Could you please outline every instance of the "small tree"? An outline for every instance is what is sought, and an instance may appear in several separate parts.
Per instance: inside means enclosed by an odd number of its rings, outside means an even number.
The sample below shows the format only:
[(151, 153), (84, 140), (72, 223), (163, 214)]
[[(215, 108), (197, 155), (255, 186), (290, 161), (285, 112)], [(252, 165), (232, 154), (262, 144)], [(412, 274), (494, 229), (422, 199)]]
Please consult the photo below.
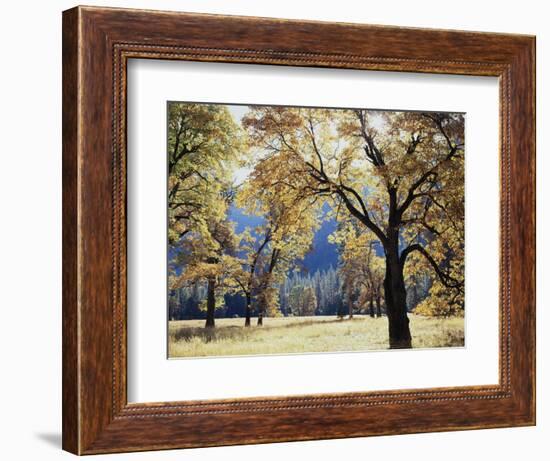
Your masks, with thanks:
[(215, 326), (215, 309), (220, 307), (223, 294), (228, 290), (236, 290), (237, 273), (241, 270), (240, 260), (234, 256), (236, 245), (236, 240), (233, 224), (226, 220), (219, 222), (211, 219), (208, 223), (208, 230), (211, 240), (203, 239), (202, 235), (193, 233), (188, 235), (180, 244), (180, 251), (175, 258), (175, 266), (183, 266), (182, 274), (173, 274), (169, 279), (170, 288), (174, 289), (185, 285), (201, 283), (207, 283), (207, 296), (205, 305), (206, 313), (206, 320), (205, 327), (210, 328)]
[(329, 237), (330, 241), (338, 245), (340, 253), (340, 270), (344, 283), (344, 296), (349, 308), (349, 317), (353, 318), (353, 301), (355, 298), (362, 311), (368, 310), (370, 317), (381, 316), (381, 304), (383, 289), (384, 271), (385, 267), (383, 258), (377, 256), (375, 249), (376, 239), (372, 234), (360, 226), (353, 220), (348, 220), (347, 222), (341, 223), (338, 230)]
[(242, 235), (242, 248), (246, 254), (246, 269), (249, 273), (248, 290), (250, 294), (255, 293), (255, 298), (258, 309), (258, 325), (262, 325), (264, 315), (276, 315), (279, 311), (279, 301), (278, 284), (283, 281), (287, 273), (310, 249), (314, 233), (319, 224), (319, 211), (315, 200), (302, 199), (294, 194), (281, 184), (281, 187), (265, 187), (270, 181), (270, 170), (273, 165), (267, 157), (257, 162), (247, 180), (239, 190), (236, 198), (237, 204), (249, 214), (263, 217), (264, 221), (254, 229), (254, 239), (249, 228)]
[(302, 316), (310, 316), (314, 315), (317, 307), (317, 299), (314, 288), (310, 286), (305, 288), (303, 295), (303, 305)]

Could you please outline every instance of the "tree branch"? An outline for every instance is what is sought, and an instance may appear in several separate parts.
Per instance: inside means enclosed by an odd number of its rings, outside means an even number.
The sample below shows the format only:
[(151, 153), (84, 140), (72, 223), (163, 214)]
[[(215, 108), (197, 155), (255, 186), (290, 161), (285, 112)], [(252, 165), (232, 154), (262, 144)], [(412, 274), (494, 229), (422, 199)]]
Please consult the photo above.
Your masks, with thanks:
[(412, 252), (417, 251), (421, 253), (425, 257), (432, 267), (440, 279), (441, 283), (448, 288), (455, 288), (459, 289), (464, 284), (448, 274), (444, 273), (439, 267), (439, 266), (435, 260), (428, 252), (425, 248), (420, 245), (421, 244), (416, 243), (409, 246), (401, 253), (400, 259), (400, 263), (403, 268), (407, 258)]
[(381, 242), (385, 245), (387, 240), (386, 236), (382, 230), (372, 221), (368, 213), (365, 214), (358, 210), (349, 199), (345, 193), (341, 188), (337, 188), (337, 192), (352, 215), (355, 217), (367, 227), (378, 237)]

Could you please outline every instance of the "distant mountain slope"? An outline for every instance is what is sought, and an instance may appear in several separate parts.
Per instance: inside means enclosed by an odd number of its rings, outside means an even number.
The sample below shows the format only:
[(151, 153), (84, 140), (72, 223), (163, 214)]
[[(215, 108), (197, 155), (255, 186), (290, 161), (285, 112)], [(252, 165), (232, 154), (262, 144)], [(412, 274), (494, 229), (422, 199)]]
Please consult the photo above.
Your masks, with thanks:
[(332, 266), (333, 268), (337, 268), (338, 262), (338, 254), (336, 245), (328, 241), (328, 236), (336, 230), (337, 225), (335, 220), (331, 219), (323, 222), (321, 226), (314, 236), (312, 251), (305, 256), (303, 264), (309, 273), (313, 273), (317, 270), (325, 270)]
[[(305, 256), (303, 263), (304, 268), (308, 273), (313, 273), (317, 270), (325, 270), (331, 267), (336, 268), (338, 263), (338, 255), (336, 246), (328, 241), (328, 237), (336, 228), (336, 221), (332, 219), (324, 222), (314, 236), (312, 251)], [(236, 223), (236, 232), (240, 233), (247, 227), (254, 228), (263, 223), (263, 218), (258, 216), (253, 216), (245, 214), (242, 209), (232, 206), (229, 212), (229, 218)]]

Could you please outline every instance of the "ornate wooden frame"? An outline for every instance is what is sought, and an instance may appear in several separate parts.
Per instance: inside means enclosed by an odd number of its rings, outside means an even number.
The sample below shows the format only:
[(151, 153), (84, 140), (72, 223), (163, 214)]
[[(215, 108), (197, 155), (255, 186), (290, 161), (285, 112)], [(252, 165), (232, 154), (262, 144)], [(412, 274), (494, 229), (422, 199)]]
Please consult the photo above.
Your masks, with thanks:
[[(86, 7), (79, 7), (63, 12), (63, 449), (82, 454), (300, 440), (528, 425), (535, 424), (535, 37), (527, 36), (345, 24)], [(131, 58), (207, 61), (498, 76), (500, 81), (501, 234), (500, 287), (500, 381), (498, 385), (358, 393), (143, 404), (126, 403), (125, 151), (126, 63)]]

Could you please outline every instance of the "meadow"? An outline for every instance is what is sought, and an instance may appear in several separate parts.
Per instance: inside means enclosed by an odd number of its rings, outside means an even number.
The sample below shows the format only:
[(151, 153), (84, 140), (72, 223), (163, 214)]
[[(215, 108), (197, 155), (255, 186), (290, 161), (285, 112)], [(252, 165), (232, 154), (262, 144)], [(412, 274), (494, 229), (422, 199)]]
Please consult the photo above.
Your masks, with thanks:
[[(168, 353), (170, 358), (217, 356), (254, 355), (324, 352), (379, 350), (389, 349), (387, 317), (373, 318), (369, 316), (357, 315), (352, 319), (337, 319), (333, 316), (297, 317), (281, 317), (265, 318), (263, 327), (258, 327), (254, 324), (248, 328), (243, 327), (243, 318), (232, 318), (216, 319), (216, 328), (204, 329), (204, 320), (169, 321)], [(413, 335), (412, 348), (460, 347), (464, 346), (464, 317), (440, 318), (426, 317), (410, 314), (410, 324)]]

